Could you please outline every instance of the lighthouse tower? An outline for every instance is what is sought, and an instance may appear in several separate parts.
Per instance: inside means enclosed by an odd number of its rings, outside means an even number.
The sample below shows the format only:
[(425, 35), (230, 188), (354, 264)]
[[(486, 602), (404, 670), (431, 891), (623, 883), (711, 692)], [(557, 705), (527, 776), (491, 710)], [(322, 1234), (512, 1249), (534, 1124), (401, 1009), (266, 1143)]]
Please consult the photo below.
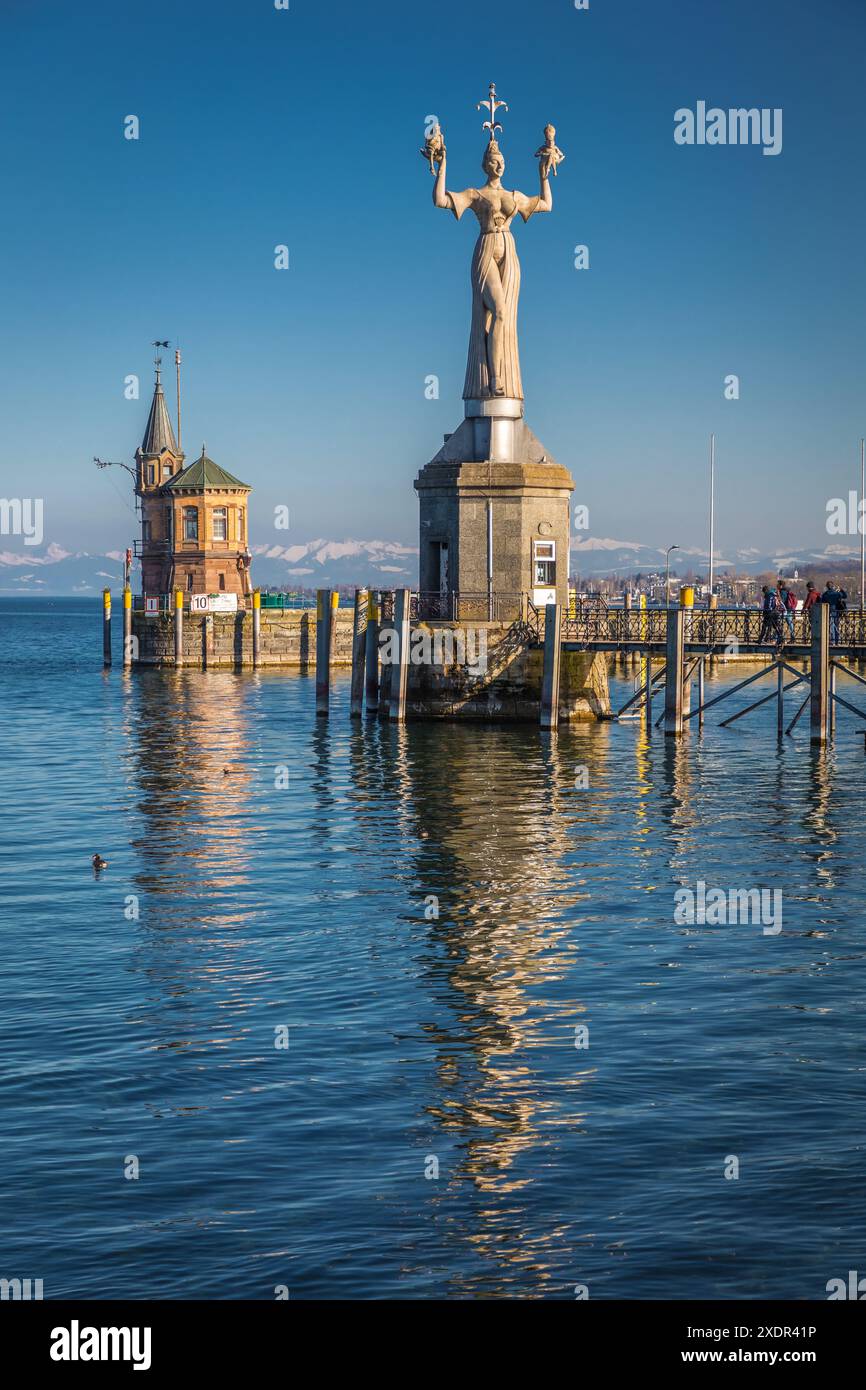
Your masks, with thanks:
[(143, 594), (166, 595), (178, 587), (190, 594), (227, 593), (243, 598), (251, 592), (248, 538), (248, 500), (251, 488), (208, 457), (203, 444), (200, 456), (188, 465), (174, 433), (161, 382), (161, 358), (156, 358), (153, 398), (142, 442), (136, 452), (136, 492), (140, 500), (142, 533), (135, 549), (141, 560)]

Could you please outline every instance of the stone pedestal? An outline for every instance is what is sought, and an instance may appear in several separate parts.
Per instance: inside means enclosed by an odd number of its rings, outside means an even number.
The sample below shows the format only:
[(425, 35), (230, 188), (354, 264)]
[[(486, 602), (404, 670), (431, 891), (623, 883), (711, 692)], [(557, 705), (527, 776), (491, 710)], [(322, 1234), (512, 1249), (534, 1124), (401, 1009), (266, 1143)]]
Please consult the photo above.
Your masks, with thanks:
[(423, 595), (461, 595), (463, 611), (452, 616), (470, 616), (466, 604), (483, 603), (489, 587), (490, 543), (492, 535), (492, 586), (499, 618), (519, 610), (521, 594), (540, 606), (550, 601), (568, 605), (569, 499), (574, 486), (571, 474), (548, 454), (523, 419), (523, 402), (515, 399), (492, 398), (466, 402), (466, 417), (432, 461), (421, 470), (414, 484), (420, 501), (420, 590)]

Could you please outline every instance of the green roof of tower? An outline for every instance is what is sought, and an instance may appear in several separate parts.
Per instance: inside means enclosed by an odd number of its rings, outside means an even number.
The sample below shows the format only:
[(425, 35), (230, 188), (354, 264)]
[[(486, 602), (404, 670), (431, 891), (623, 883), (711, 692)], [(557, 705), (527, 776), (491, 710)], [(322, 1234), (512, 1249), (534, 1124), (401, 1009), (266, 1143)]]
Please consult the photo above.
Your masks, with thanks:
[(186, 488), (201, 488), (230, 489), (241, 488), (251, 490), (249, 485), (238, 479), (206, 456), (203, 445), (201, 456), (176, 474), (163, 485), (163, 490), (172, 490)]

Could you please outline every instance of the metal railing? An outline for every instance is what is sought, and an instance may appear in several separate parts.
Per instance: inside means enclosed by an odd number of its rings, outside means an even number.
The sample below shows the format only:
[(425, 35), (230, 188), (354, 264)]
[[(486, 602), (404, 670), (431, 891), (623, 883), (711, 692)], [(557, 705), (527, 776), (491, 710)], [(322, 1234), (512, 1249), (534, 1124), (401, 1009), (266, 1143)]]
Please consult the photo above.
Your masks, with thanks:
[[(777, 615), (778, 624), (765, 625), (765, 616), (760, 609), (685, 609), (685, 642), (723, 649), (737, 645), (756, 646), (763, 642), (769, 648), (775, 644), (779, 630), (785, 645), (808, 646), (811, 641), (811, 624), (809, 614), (803, 612)], [(561, 640), (583, 644), (603, 643), (615, 646), (665, 645), (668, 609), (606, 609), (578, 605), (571, 615), (563, 614)], [(866, 610), (851, 609), (831, 618), (831, 643), (838, 646), (866, 647)], [(544, 639), (544, 610), (534, 610), (530, 604), (529, 621), (539, 642)]]
[[(497, 592), (491, 597), (485, 592), (449, 591), (444, 593), (432, 591), (410, 591), (410, 615), (412, 619), (425, 621), (484, 622), (511, 622), (525, 617), (528, 610), (528, 595), (516, 592)], [(381, 619), (389, 622), (394, 616), (395, 590), (379, 590)]]
[(166, 554), (170, 552), (171, 548), (171, 542), (167, 539), (162, 539), (148, 540), (144, 541), (140, 539), (133, 539), (133, 554), (138, 558), (154, 554)]

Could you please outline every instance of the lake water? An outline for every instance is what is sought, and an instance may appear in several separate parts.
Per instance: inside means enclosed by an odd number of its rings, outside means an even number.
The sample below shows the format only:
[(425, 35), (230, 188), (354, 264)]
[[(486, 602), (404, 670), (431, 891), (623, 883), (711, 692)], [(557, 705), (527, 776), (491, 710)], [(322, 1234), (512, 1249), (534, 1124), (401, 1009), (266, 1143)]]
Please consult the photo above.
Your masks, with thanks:
[[(569, 1297), (586, 1284), (591, 1298), (825, 1298), (826, 1281), (866, 1267), (863, 739), (844, 710), (832, 750), (810, 752), (805, 721), (777, 748), (772, 705), (722, 731), (714, 710), (677, 745), (630, 722), (560, 728), (350, 724), (347, 679), (337, 677), (330, 722), (315, 721), (313, 677), (288, 673), (102, 672), (99, 602), (0, 603), (2, 992), (1, 996), (0, 1276), (43, 1278), (46, 1298), (269, 1298), (283, 1284), (293, 1297)], [(758, 923), (677, 924), (674, 893), (701, 880), (711, 887), (781, 890), (782, 931), (767, 935)], [(740, 667), (711, 681), (710, 692), (746, 674)], [(97, 881), (89, 861), (96, 850), (110, 862)], [(623, 678), (612, 687), (621, 704), (632, 688)]]

